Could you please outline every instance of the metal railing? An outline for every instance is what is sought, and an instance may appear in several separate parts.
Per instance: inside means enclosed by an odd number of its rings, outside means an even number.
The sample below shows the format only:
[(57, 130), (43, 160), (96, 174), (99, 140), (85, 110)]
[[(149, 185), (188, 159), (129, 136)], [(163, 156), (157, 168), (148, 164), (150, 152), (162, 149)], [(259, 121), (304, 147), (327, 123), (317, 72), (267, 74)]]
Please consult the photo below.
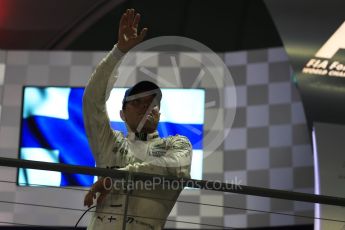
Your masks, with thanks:
[[(65, 172), (65, 173), (82, 174), (93, 175), (105, 177), (110, 177), (114, 179), (121, 180), (143, 181), (156, 179), (158, 178), (162, 181), (180, 181), (181, 189), (184, 187), (196, 188), (220, 192), (233, 193), (263, 197), (283, 199), (286, 200), (314, 203), (329, 205), (333, 205), (345, 207), (345, 198), (296, 192), (250, 186), (227, 183), (216, 181), (198, 180), (186, 178), (181, 178), (141, 173), (130, 173), (126, 171), (114, 169), (98, 168), (63, 164), (26, 160), (7, 158), (0, 157), (0, 166), (36, 169), (41, 170)], [(324, 219), (327, 220), (345, 222), (345, 221), (341, 220)], [(129, 194), (124, 194), (128, 199)], [(121, 215), (126, 215), (127, 211), (125, 209), (125, 214)], [(125, 229), (125, 224), (122, 228)]]

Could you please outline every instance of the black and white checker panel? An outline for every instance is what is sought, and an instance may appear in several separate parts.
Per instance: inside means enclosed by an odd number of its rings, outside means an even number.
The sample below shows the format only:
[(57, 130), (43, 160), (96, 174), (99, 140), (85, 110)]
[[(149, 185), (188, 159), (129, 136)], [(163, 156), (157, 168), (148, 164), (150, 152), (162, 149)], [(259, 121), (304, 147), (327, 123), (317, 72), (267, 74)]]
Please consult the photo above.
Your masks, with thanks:
[[(299, 95), (292, 81), (292, 72), (285, 52), (281, 47), (259, 50), (224, 53), (219, 54), (229, 68), (235, 83), (237, 95), (237, 110), (235, 120), (229, 135), (222, 146), (203, 161), (203, 179), (231, 182), (235, 180), (247, 185), (313, 193), (313, 166), (312, 155), (305, 122), (304, 114)], [(0, 157), (18, 158), (18, 151), (22, 89), (23, 85), (85, 86), (93, 69), (105, 54), (104, 52), (20, 51), (0, 51), (0, 106), (1, 110), (0, 135)], [(177, 221), (186, 221), (236, 227), (255, 227), (273, 225), (285, 225), (305, 223), (313, 223), (312, 219), (249, 211), (244, 209), (255, 209), (272, 212), (281, 212), (289, 214), (313, 216), (313, 205), (304, 203), (232, 194), (219, 194), (214, 192), (194, 190), (185, 190), (178, 200), (237, 207), (242, 209), (225, 208), (186, 204), (181, 202), (176, 204), (169, 218), (178, 222), (168, 221), (166, 227), (172, 228), (200, 228), (200, 226)], [(83, 192), (72, 190), (60, 190), (49, 188), (18, 187), (14, 184), (0, 182), (0, 192), (2, 200), (43, 204), (82, 209)], [(0, 221), (42, 225), (51, 225), (60, 226), (73, 225), (82, 213), (56, 209), (18, 205), (0, 204)], [(158, 56), (145, 64), (152, 73), (164, 73), (166, 60)], [(180, 67), (183, 84), (195, 82), (183, 77), (199, 71), (198, 66), (189, 66), (180, 59)], [(0, 167), (0, 180), (16, 181), (17, 170), (13, 168)], [(216, 94), (217, 90), (212, 82), (203, 79), (200, 86), (206, 89), (206, 100)], [(205, 111), (205, 133), (210, 132), (208, 126), (217, 108), (212, 107)], [(224, 94), (224, 105), (216, 101), (216, 106), (225, 111), (230, 108), (227, 101), (227, 84), (222, 90)], [(224, 124), (217, 124), (211, 128), (224, 132)], [(138, 71), (136, 80), (146, 79), (144, 75)], [(27, 215), (28, 211), (35, 215)], [(81, 225), (87, 225), (86, 220)]]

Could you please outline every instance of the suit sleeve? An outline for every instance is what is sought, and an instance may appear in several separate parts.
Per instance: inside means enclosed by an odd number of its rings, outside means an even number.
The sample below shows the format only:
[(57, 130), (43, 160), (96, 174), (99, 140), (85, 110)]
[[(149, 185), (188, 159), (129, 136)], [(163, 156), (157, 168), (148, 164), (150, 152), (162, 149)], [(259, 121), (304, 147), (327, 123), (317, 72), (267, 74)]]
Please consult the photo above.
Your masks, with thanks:
[(108, 155), (111, 154), (112, 148), (112, 143), (115, 139), (120, 137), (120, 132), (112, 130), (106, 108), (106, 102), (109, 97), (110, 91), (117, 78), (117, 67), (123, 54), (115, 45), (113, 49), (102, 60), (97, 66), (92, 74), (90, 79), (85, 89), (83, 97), (83, 114), (84, 124), (89, 143), (96, 162), (97, 166), (102, 167), (107, 164), (106, 160)]

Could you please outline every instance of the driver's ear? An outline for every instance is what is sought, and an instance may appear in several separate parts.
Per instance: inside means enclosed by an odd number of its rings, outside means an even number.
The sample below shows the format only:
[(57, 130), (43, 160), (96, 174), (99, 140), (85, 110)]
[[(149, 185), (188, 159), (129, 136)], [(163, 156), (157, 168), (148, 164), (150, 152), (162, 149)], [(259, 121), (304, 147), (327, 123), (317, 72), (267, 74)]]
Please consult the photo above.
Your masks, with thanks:
[(125, 123), (126, 119), (125, 115), (123, 111), (124, 110), (120, 110), (120, 116), (121, 118)]

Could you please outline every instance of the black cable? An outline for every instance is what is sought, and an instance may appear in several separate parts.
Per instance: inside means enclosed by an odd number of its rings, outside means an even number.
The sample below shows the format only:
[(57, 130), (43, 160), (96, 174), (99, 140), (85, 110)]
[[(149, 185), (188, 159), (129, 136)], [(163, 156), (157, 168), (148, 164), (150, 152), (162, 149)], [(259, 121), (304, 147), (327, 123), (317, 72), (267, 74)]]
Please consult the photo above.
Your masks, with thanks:
[[(297, 217), (316, 220), (315, 219), (328, 221), (332, 221), (336, 222), (345, 223), (345, 220), (341, 220), (326, 218), (308, 216), (291, 214), (278, 212), (269, 211), (254, 209), (243, 208), (231, 206), (210, 204), (198, 202), (185, 201), (181, 200), (176, 200), (176, 202), (183, 203), (198, 205), (202, 205), (215, 207), (224, 208), (234, 209), (241, 210), (258, 212), (270, 214), (284, 215), (285, 216)], [(135, 195), (131, 194), (131, 196), (136, 197), (143, 198), (147, 198), (159, 200), (169, 201), (173, 201), (175, 200), (166, 199), (162, 198), (145, 196)], [(71, 188), (67, 187), (51, 186), (42, 185), (42, 187), (47, 187), (63, 189), (68, 189), (82, 191), (87, 191), (89, 190), (83, 189)], [(32, 205), (34, 206), (49, 207), (54, 208), (58, 208), (65, 209), (62, 207), (46, 206), (42, 205)], [(11, 183), (16, 183), (16, 182), (0, 180), (0, 182)], [(67, 209), (77, 211), (85, 211), (81, 209), (76, 209), (66, 208)], [(125, 194), (119, 193), (115, 195), (127, 195)], [(39, 186), (41, 186), (38, 184), (34, 184)], [(110, 213), (104, 213), (107, 214), (112, 214)]]
[[(212, 227), (216, 227), (222, 229), (234, 229), (233, 227), (229, 227), (218, 225), (214, 225), (210, 224), (200, 223), (185, 221), (181, 221), (165, 219), (150, 217), (141, 216), (137, 215), (129, 215), (127, 216), (141, 218), (145, 219), (149, 219), (162, 221), (166, 221), (180, 223), (185, 223), (203, 226)], [(0, 200), (0, 203), (16, 204), (21, 205), (33, 206), (40, 207), (52, 208), (59, 209), (77, 211), (82, 211), (86, 213), (84, 209), (78, 209), (59, 207), (58, 206), (42, 205), (29, 203), (17, 202), (4, 201)], [(124, 216), (123, 215), (122, 213), (106, 212), (99, 212), (97, 213), (104, 214), (108, 214), (120, 216)], [(92, 211), (90, 212), (94, 212), (96, 211)], [(10, 222), (9, 222), (7, 223), (12, 223)]]
[(269, 214), (286, 215), (284, 216), (298, 217), (302, 218), (311, 219), (315, 220), (315, 219), (328, 221), (332, 221), (336, 222), (345, 223), (345, 220), (341, 220), (325, 218), (316, 217), (300, 215), (291, 214), (278, 212), (269, 211), (253, 209), (245, 208), (241, 208), (232, 206), (218, 205), (202, 203), (198, 202), (182, 201), (176, 201), (185, 203), (202, 205), (218, 207), (223, 208), (235, 209), (240, 210), (250, 211), (264, 213)]
[(0, 203), (15, 204), (20, 205), (24, 205), (38, 207), (50, 208), (66, 210), (75, 211), (82, 211), (82, 212), (86, 210), (83, 209), (69, 208), (56, 206), (46, 205), (37, 204), (31, 203), (17, 202), (7, 201), (0, 200)]
[[(287, 216), (298, 217), (315, 220), (316, 219), (321, 220), (332, 221), (336, 222), (345, 223), (345, 220), (341, 220), (325, 218), (308, 216), (291, 214), (278, 212), (268, 211), (255, 209), (241, 208), (232, 206), (222, 205), (211, 204), (198, 202), (186, 201), (180, 200), (175, 201), (177, 202), (190, 204), (201, 205), (210, 206), (222, 208), (236, 209), (239, 210), (251, 211), (264, 213), (271, 214), (283, 215)], [(147, 198), (156, 199), (168, 201), (174, 201), (169, 199), (168, 199), (144, 196), (134, 195), (130, 195), (134, 197)]]
[(81, 216), (76, 223), (74, 228), (77, 228), (77, 226), (85, 214), (92, 209), (96, 207), (97, 206), (92, 206), (85, 211), (84, 212)]
[[(84, 212), (77, 222), (75, 226), (75, 228), (76, 228), (80, 221), (86, 213), (96, 206), (93, 206), (86, 210), (69, 208), (55, 206), (43, 205), (26, 203), (2, 201), (0, 200), (1, 203), (9, 203), (23, 205), (29, 205), (39, 207), (46, 207), (50, 208), (63, 209), (75, 211), (84, 211)], [(53, 186), (38, 184), (31, 184), (29, 185), (51, 188), (63, 189), (81, 191), (88, 191), (88, 189), (73, 188), (69, 187)], [(184, 221), (179, 221), (166, 219), (166, 221), (172, 222), (176, 222), (201, 225), (212, 227), (216, 227), (223, 228), (233, 229), (232, 227), (228, 227), (222, 226), (199, 223)], [(137, 217), (151, 219), (161, 220), (162, 219), (139, 216), (137, 216), (129, 215), (132, 217)], [(4, 180), (0, 180), (0, 183), (12, 183), (17, 184), (17, 182), (10, 181)], [(121, 214), (111, 213), (107, 212), (99, 212), (102, 214), (106, 214), (123, 215)], [(118, 195), (125, 195), (127, 194), (118, 193), (120, 194), (115, 194)], [(166, 199), (165, 200), (170, 201), (174, 201), (172, 200)], [(156, 199), (149, 197), (145, 197), (147, 198)], [(145, 198), (144, 196), (141, 197)], [(159, 199), (159, 198), (155, 198), (157, 199)], [(163, 200), (164, 200), (164, 199), (160, 199)]]
[[(82, 211), (84, 212), (80, 219), (92, 208), (87, 209), (89, 210), (77, 209), (69, 208), (53, 206), (45, 205), (34, 204), (30, 203), (17, 202), (1, 201), (0, 199), (0, 203), (4, 203), (15, 204), (32, 206), (53, 208), (67, 210), (78, 211)], [(213, 227), (223, 228), (228, 229), (233, 229), (235, 228), (229, 227), (216, 225), (212, 225), (203, 223), (199, 223), (184, 221), (179, 221), (167, 219), (166, 221), (172, 222), (185, 223), (204, 226)], [(265, 211), (240, 208), (234, 207), (217, 205), (209, 204), (204, 204), (206, 205), (218, 207), (232, 208), (237, 209), (253, 211), (260, 212), (265, 212)], [(162, 220), (164, 219), (157, 218), (140, 216), (136, 215), (128, 215), (128, 216), (141, 218), (148, 219), (158, 220)], [(345, 221), (331, 219), (323, 218), (312, 218), (314, 219), (318, 219), (322, 220), (338, 222), (345, 223)], [(98, 212), (101, 214), (109, 214), (121, 216), (124, 215), (120, 213), (106, 212)], [(290, 216), (306, 218), (311, 218), (313, 217), (302, 216), (298, 215), (286, 214), (286, 215)], [(194, 204), (199, 204), (196, 202), (182, 201), (178, 201), (180, 202)], [(279, 213), (271, 212), (267, 211), (267, 213), (276, 214), (280, 214), (285, 215), (285, 213)], [(80, 220), (78, 220), (77, 224), (78, 224)], [(94, 212), (96, 211), (91, 211)]]

